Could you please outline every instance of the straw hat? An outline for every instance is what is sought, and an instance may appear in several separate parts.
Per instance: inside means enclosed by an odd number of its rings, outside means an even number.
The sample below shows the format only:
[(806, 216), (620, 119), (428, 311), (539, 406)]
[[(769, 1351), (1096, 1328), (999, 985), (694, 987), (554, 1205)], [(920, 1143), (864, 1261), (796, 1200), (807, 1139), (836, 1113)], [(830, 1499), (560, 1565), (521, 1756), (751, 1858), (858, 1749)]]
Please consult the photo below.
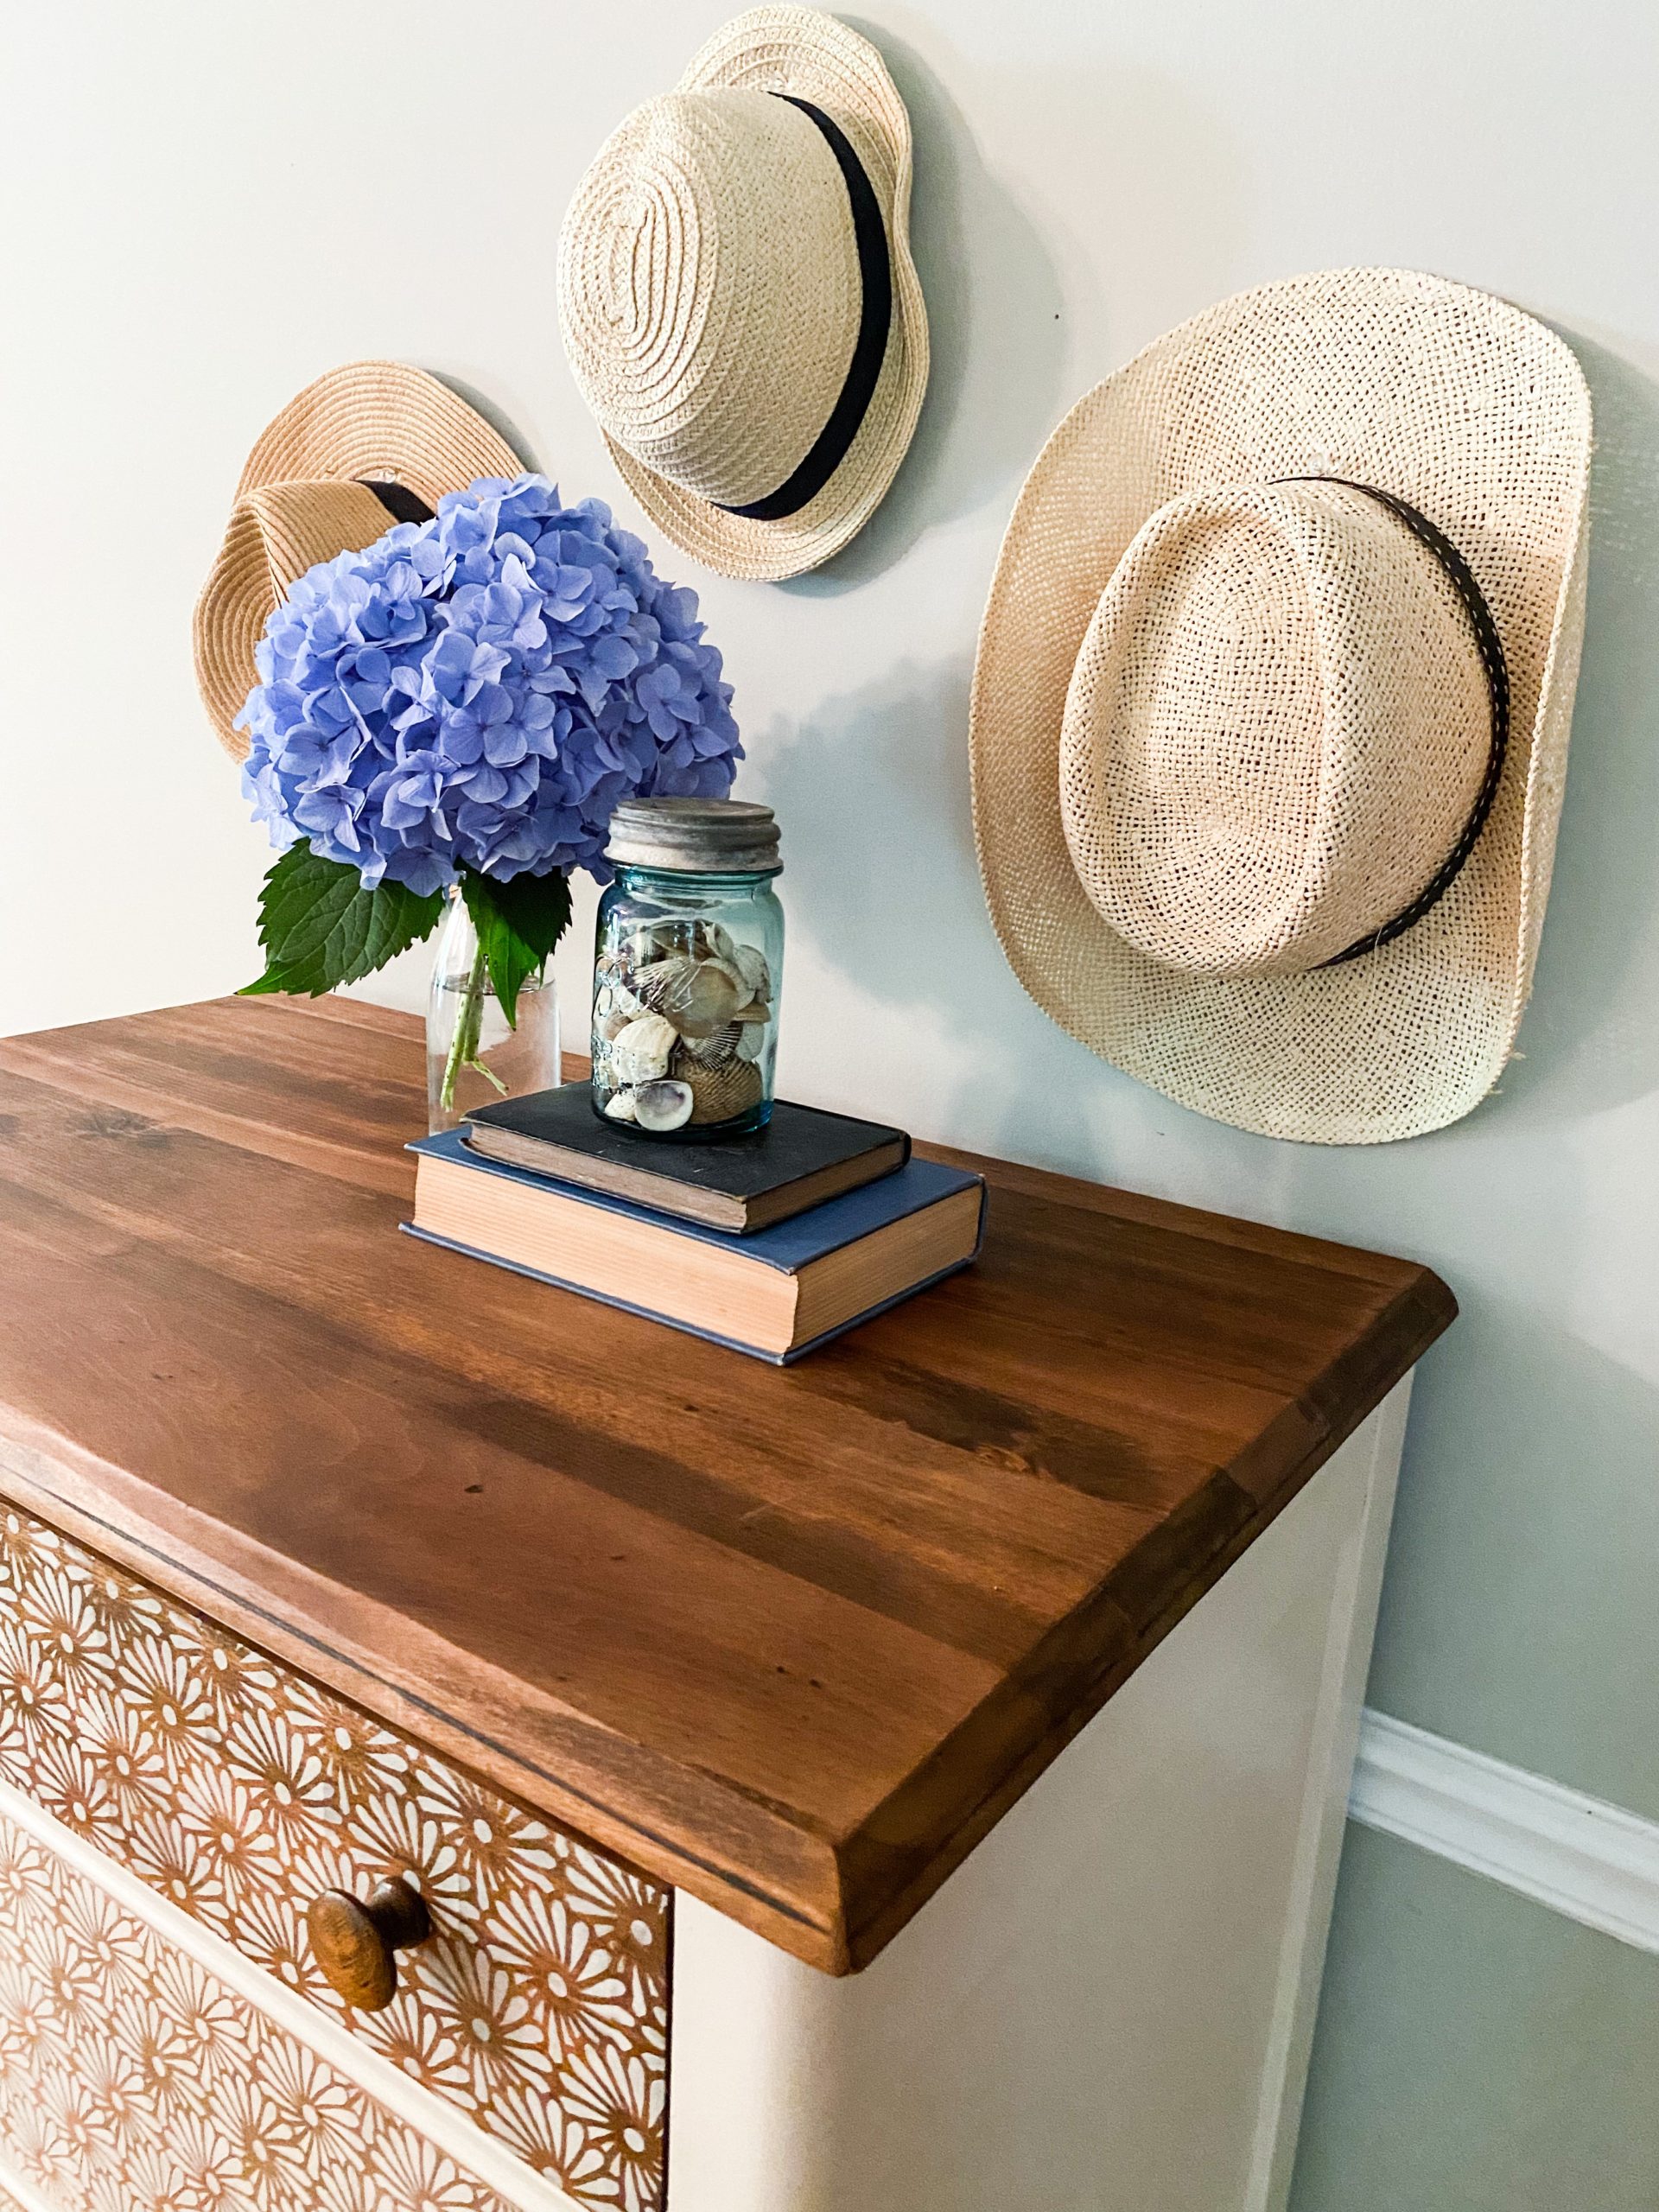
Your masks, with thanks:
[(916, 428), (929, 368), (925, 308), (907, 241), (912, 156), (909, 118), (879, 53), (831, 16), (800, 6), (764, 6), (735, 19), (705, 44), (671, 94), (645, 102), (613, 135), (581, 183), (563, 223), (559, 264), (560, 316), (572, 371), (639, 505), (677, 545), (723, 574), (778, 580), (822, 564), (857, 534), (885, 495)]
[(196, 605), (194, 627), (196, 675), (201, 698), (219, 741), (236, 760), (245, 759), (249, 741), (232, 726), (257, 676), (253, 652), (269, 615), (290, 585), (315, 563), (372, 543), (397, 520), (423, 519), (447, 491), (461, 489), (481, 476), (517, 476), (523, 462), (486, 420), (437, 378), (397, 362), (372, 360), (344, 365), (322, 376), (290, 401), (261, 435), (245, 464), (221, 550)]
[(1007, 532), (981, 633), (970, 723), (976, 836), (991, 916), (1016, 975), (1052, 1018), (1103, 1057), (1204, 1115), (1257, 1133), (1320, 1143), (1381, 1142), (1437, 1128), (1470, 1111), (1499, 1077), (1529, 995), (1551, 872), (1583, 621), (1591, 404), (1573, 355), (1543, 326), (1494, 297), (1423, 274), (1360, 269), (1302, 276), (1238, 296), (1163, 337), (1073, 408), (1033, 467)]

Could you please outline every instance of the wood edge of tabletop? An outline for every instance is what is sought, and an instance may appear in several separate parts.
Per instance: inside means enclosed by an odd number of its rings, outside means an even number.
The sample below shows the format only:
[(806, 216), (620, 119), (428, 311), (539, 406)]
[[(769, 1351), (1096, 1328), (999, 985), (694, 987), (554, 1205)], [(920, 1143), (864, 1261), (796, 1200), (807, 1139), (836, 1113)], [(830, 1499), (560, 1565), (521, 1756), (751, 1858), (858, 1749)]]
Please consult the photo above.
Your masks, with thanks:
[[(1138, 1632), (1103, 1588), (1090, 1610), (1116, 1617), (1103, 1658), (1083, 1673), (1054, 1662), (1065, 1689), (1045, 1730), (997, 1770), (989, 1787), (965, 1805), (962, 1783), (981, 1767), (971, 1738), (996, 1724), (1001, 1710), (1028, 1701), (1053, 1656), (1040, 1643), (950, 1738), (852, 1834), (832, 1840), (752, 1805), (742, 1792), (705, 1774), (696, 1780), (729, 1809), (725, 1853), (677, 1835), (670, 1809), (626, 1811), (601, 1778), (589, 1789), (448, 1709), (475, 1701), (440, 1661), (418, 1674), (392, 1673), (372, 1643), (342, 1636), (319, 1605), (272, 1588), (251, 1541), (208, 1522), (200, 1535), (221, 1540), (207, 1550), (180, 1529), (186, 1510), (120, 1471), (86, 1466), (63, 1440), (16, 1434), (0, 1408), (0, 1432), (15, 1447), (0, 1457), (0, 1493), (377, 1719), (422, 1742), (531, 1813), (594, 1842), (655, 1881), (684, 1890), (813, 1967), (836, 1977), (863, 1969), (886, 1948), (1173, 1628), (1254, 1542), (1451, 1323), (1456, 1305), (1438, 1276), (1420, 1268), (1378, 1322), (1389, 1351), (1375, 1361), (1339, 1425), (1314, 1421), (1304, 1455), (1270, 1496), (1259, 1500)], [(792, 1870), (760, 1871), (757, 1823), (786, 1830)], [(1211, 1483), (1240, 1495), (1228, 1471), (1216, 1469)], [(225, 1536), (245, 1554), (239, 1566), (224, 1558)], [(908, 1839), (895, 1860), (887, 1840), (897, 1828)]]
[[(685, 1890), (812, 1967), (836, 1976), (860, 1970), (877, 1956), (1192, 1607), (1198, 1603), (1456, 1318), (1452, 1294), (1430, 1268), (1406, 1261), (1032, 1167), (918, 1141), (918, 1152), (985, 1173), (993, 1185), (1244, 1249), (1266, 1251), (1355, 1279), (1388, 1294), (1368, 1329), (1274, 1425), (1277, 1459), (1289, 1447), (1294, 1462), (1268, 1495), (1258, 1495), (1238, 1468), (1217, 1467), (1211, 1479), (1248, 1508), (1150, 1621), (1136, 1630), (1103, 1588), (1084, 1609), (1116, 1614), (1116, 1632), (1087, 1673), (1059, 1667), (1065, 1691), (1046, 1725), (975, 1799), (964, 1798), (962, 1739), (983, 1729), (993, 1707), (1025, 1700), (1053, 1658), (1046, 1641), (854, 1834), (831, 1840), (790, 1822), (793, 1874), (781, 1882), (738, 1863), (675, 1840), (672, 1819), (643, 1823), (444, 1712), (456, 1701), (454, 1678), (397, 1680), (371, 1651), (335, 1633), (313, 1605), (273, 1606), (246, 1541), (215, 1522), (205, 1524), (244, 1546), (243, 1566), (209, 1570), (215, 1552), (181, 1542), (175, 1508), (130, 1477), (101, 1482), (65, 1440), (28, 1439), (34, 1475), (0, 1459), (0, 1491), (380, 1720), (422, 1741), (537, 1816), (588, 1838), (655, 1880)], [(362, 1000), (303, 1001), (232, 999), (202, 1005), (270, 1008), (414, 1040), (419, 1019)], [(715, 1777), (698, 1775), (700, 1789), (729, 1799), (732, 1837), (779, 1819)], [(73, 1036), (69, 1028), (13, 1040), (27, 1061), (44, 1039)], [(565, 1080), (586, 1080), (588, 1060), (564, 1054)], [(874, 1841), (897, 1830), (911, 1839), (896, 1852)], [(334, 1173), (354, 1156), (343, 1148)]]
[[(730, 1787), (697, 1777), (715, 1809), (678, 1820), (620, 1810), (602, 1774), (586, 1788), (576, 1759), (544, 1764), (533, 1747), (510, 1743), (499, 1721), (501, 1679), (437, 1640), (424, 1669), (393, 1665), (372, 1640), (342, 1631), (321, 1603), (298, 1602), (280, 1564), (266, 1573), (257, 1545), (32, 1427), (10, 1424), (0, 1406), (0, 1504), (24, 1511), (269, 1656), (293, 1674), (427, 1749), (526, 1812), (599, 1848), (655, 1884), (686, 1891), (809, 1964), (834, 1974), (852, 1970), (834, 1904), (838, 1868), (832, 1844), (753, 1806)], [(760, 1828), (783, 1834), (790, 1848), (794, 1878), (764, 1880), (754, 1872)], [(727, 1850), (714, 1842), (722, 1797), (735, 1817)]]
[[(861, 1971), (908, 1923), (1004, 1815), (1099, 1713), (1170, 1631), (1198, 1605), (1394, 1389), (1457, 1317), (1457, 1300), (1433, 1271), (1401, 1262), (1409, 1276), (1377, 1323), (1389, 1338), (1388, 1351), (1367, 1361), (1362, 1396), (1351, 1400), (1340, 1422), (1324, 1426), (1273, 1492), (1260, 1498), (1150, 1621), (1131, 1634), (1091, 1680), (1078, 1686), (1047, 1729), (982, 1799), (953, 1821), (907, 1882), (862, 1897), (843, 1878), (839, 1936), (849, 1965), (832, 1971)], [(904, 1815), (905, 1801), (927, 1790), (928, 1770), (921, 1770), (872, 1815), (857, 1839)], [(1020, 1671), (1004, 1679), (995, 1699), (1021, 1695), (1044, 1668), (1040, 1645)], [(1227, 1470), (1217, 1469), (1211, 1484), (1234, 1487)], [(979, 1722), (986, 1709), (982, 1706), (966, 1726)]]

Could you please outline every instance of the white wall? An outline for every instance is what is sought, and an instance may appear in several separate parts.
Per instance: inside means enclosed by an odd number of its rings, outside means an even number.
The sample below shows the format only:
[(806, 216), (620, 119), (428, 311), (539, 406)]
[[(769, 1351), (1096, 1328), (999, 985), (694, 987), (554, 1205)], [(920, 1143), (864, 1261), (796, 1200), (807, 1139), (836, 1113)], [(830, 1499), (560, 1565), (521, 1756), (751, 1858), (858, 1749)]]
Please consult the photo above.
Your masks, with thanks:
[[(874, 0), (868, 19), (911, 101), (918, 140), (915, 236), (934, 329), (936, 378), (914, 451), (885, 511), (832, 569), (781, 588), (723, 582), (661, 547), (663, 569), (696, 584), (733, 679), (751, 760), (741, 785), (781, 811), (791, 930), (783, 1072), (791, 1092), (906, 1120), (918, 1131), (1422, 1257), (1446, 1274), (1465, 1312), (1420, 1386), (1372, 1702), (1599, 1795), (1659, 1815), (1659, 1610), (1651, 1600), (1659, 1508), (1658, 621), (1659, 526), (1659, 12), (1640, 0)], [(1591, 619), (1555, 892), (1523, 1052), (1496, 1099), (1458, 1128), (1409, 1145), (1335, 1154), (1254, 1140), (1191, 1116), (1094, 1061), (1024, 1000), (984, 919), (968, 825), (963, 715), (976, 628), (1001, 528), (1027, 465), (1071, 399), (1162, 328), (1236, 288), (1306, 268), (1367, 260), (1426, 266), (1501, 291), (1560, 325), (1584, 355), (1600, 416)], [(671, 85), (724, 0), (576, 8), (565, 0), (13, 1), (3, 16), (3, 319), (0, 1030), (67, 1021), (229, 989), (254, 972), (253, 893), (265, 859), (193, 694), (188, 614), (252, 435), (295, 388), (337, 361), (382, 352), (429, 365), (485, 394), (569, 493), (607, 496), (637, 524), (562, 361), (552, 283), (557, 221), (586, 159), (634, 101)]]

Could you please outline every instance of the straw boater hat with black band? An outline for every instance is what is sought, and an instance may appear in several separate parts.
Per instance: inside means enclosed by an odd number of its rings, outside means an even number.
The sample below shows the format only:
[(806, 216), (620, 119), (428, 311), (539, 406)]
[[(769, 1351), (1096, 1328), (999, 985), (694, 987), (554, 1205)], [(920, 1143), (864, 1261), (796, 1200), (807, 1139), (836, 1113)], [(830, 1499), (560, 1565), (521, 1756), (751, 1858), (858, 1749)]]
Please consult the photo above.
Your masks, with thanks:
[(863, 527), (889, 487), (915, 429), (928, 375), (927, 317), (907, 238), (912, 148), (908, 115), (877, 49), (836, 19), (806, 7), (763, 6), (735, 19), (703, 46), (672, 93), (648, 101), (622, 123), (583, 178), (564, 220), (559, 257), (560, 315), (569, 364), (623, 476), (644, 512), (675, 543), (721, 574), (778, 581), (822, 564)]
[(1471, 1110), (1499, 1078), (1529, 995), (1549, 883), (1583, 625), (1591, 408), (1570, 350), (1543, 326), (1497, 298), (1421, 273), (1358, 269), (1300, 277), (1238, 296), (1173, 331), (1084, 397), (1055, 433), (1028, 477), (1005, 539), (981, 634), (970, 722), (976, 832), (991, 916), (1015, 972), (1046, 1012), (1103, 1058), (1197, 1111), (1252, 1132), (1318, 1143), (1375, 1143), (1437, 1129)]
[(258, 676), (253, 653), (269, 615), (293, 582), (317, 563), (372, 543), (397, 522), (425, 520), (443, 495), (485, 477), (517, 477), (524, 463), (486, 420), (435, 377), (395, 361), (369, 359), (328, 372), (292, 398), (262, 434), (245, 463), (221, 549), (195, 607), (194, 646), (198, 688), (217, 735), (234, 760), (246, 758), (249, 741), (232, 724)]

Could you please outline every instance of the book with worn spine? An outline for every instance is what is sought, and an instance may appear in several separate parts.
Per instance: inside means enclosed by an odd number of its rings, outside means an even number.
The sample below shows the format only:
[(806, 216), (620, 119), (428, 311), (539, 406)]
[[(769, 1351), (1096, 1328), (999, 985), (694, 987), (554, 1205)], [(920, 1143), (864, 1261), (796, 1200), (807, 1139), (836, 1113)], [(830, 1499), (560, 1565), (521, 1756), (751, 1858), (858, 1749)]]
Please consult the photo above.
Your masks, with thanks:
[(590, 1084), (582, 1083), (493, 1103), (467, 1116), (467, 1142), (484, 1157), (739, 1235), (752, 1233), (902, 1168), (910, 1156), (910, 1139), (896, 1128), (785, 1101), (776, 1102), (769, 1125), (761, 1132), (687, 1143), (667, 1143), (601, 1119), (593, 1111)]
[(411, 1144), (418, 1160), (414, 1217), (401, 1227), (423, 1239), (647, 1317), (776, 1363), (786, 1363), (971, 1262), (982, 1240), (986, 1186), (978, 1176), (914, 1158), (892, 1174), (742, 1238), (480, 1156), (453, 1130)]

